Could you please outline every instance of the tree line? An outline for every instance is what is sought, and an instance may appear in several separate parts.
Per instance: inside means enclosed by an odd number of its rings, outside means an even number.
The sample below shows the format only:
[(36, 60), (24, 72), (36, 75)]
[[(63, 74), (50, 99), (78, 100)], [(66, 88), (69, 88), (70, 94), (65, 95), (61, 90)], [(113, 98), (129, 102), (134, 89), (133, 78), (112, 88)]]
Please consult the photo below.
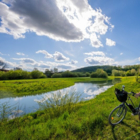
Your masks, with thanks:
[[(108, 76), (108, 75), (107, 71), (106, 71), (102, 69), (98, 69), (95, 71), (90, 73), (88, 72), (73, 72), (66, 70), (68, 71), (62, 72), (58, 72), (58, 70), (53, 71), (51, 70), (46, 69), (44, 73), (38, 70), (39, 69), (34, 69), (33, 71), (29, 72), (30, 71), (25, 71), (21, 69), (16, 69), (12, 70), (7, 71), (9, 72), (1, 71), (0, 72), (0, 80), (4, 80), (21, 79), (30, 79), (47, 78), (57, 78), (74, 77), (83, 77), (100, 78), (107, 78)], [(137, 70), (133, 69), (125, 71), (113, 69), (111, 73), (112, 76), (133, 76), (137, 75), (140, 70), (139, 69)]]
[(42, 78), (46, 78), (46, 75), (42, 72), (38, 70), (34, 70), (31, 72), (26, 71), (22, 70), (9, 70), (8, 72), (2, 71), (0, 71), (0, 80), (6, 80), (21, 79), (33, 79)]

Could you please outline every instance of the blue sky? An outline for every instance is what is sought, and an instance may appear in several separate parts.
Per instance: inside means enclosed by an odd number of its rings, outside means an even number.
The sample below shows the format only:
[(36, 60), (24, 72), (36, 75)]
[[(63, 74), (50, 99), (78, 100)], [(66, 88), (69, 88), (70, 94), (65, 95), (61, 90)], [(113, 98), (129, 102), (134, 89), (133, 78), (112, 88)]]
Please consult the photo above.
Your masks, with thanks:
[(52, 69), (57, 66), (58, 71), (71, 70), (87, 66), (106, 65), (125, 65), (140, 64), (140, 59), (139, 47), (140, 43), (140, 29), (139, 27), (140, 19), (139, 15), (140, 11), (139, 7), (140, 1), (130, 1), (120, 0), (122, 1), (110, 0), (106, 1), (102, 0), (95, 1), (89, 0), (40, 0), (0, 0), (0, 61), (7, 63), (8, 67), (11, 69), (15, 67), (21, 67), (22, 69), (32, 71), (35, 67), (42, 71), (46, 69)]

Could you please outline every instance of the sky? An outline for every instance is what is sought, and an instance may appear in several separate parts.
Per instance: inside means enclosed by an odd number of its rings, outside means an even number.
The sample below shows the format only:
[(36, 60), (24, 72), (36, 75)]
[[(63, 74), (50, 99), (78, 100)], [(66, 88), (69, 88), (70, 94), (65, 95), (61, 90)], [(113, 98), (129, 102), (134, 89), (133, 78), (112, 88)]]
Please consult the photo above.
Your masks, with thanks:
[(140, 2), (139, 0), (134, 1), (130, 0), (129, 1), (123, 0), (107, 0), (109, 1), (101, 0), (96, 1), (90, 0), (16, 0), (0, 0), (0, 62), (3, 62), (7, 64), (7, 69), (12, 69), (18, 66), (24, 70), (32, 71), (35, 67), (36, 68), (42, 71), (49, 69), (58, 68), (59, 71), (72, 70), (79, 68), (90, 66), (105, 65), (135, 65), (140, 63), (140, 55), (139, 51), (140, 41), (140, 15), (139, 17), (140, 10), (139, 6)]

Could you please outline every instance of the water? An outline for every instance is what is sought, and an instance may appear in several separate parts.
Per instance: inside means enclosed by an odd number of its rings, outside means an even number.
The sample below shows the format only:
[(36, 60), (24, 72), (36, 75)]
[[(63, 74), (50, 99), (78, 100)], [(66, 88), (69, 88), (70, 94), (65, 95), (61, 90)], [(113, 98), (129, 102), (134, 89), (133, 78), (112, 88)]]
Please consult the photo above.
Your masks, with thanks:
[[(59, 91), (64, 94), (61, 96), (63, 96), (67, 93), (76, 92), (77, 94), (81, 94), (81, 99), (88, 100), (93, 98), (97, 95), (105, 91), (112, 86), (117, 82), (121, 81), (117, 79), (116, 80), (103, 82), (84, 83), (74, 83), (76, 84), (70, 87), (59, 90)], [(43, 102), (49, 98), (51, 98), (52, 93), (57, 94), (58, 94), (58, 91), (52, 91), (50, 92), (49, 92), (37, 95), (25, 96), (21, 97), (9, 98), (0, 99), (0, 103), (4, 103), (7, 102), (9, 106), (15, 105), (21, 110), (25, 113), (28, 113), (37, 111), (39, 108), (38, 102)]]

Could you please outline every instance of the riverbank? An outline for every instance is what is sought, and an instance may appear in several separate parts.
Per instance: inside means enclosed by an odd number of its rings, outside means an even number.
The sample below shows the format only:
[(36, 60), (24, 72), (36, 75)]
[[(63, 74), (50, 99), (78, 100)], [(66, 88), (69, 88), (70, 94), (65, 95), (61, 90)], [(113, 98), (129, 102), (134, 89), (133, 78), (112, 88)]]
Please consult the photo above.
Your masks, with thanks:
[[(111, 127), (108, 122), (108, 117), (110, 113), (114, 108), (120, 104), (120, 103), (115, 96), (114, 91), (115, 88), (121, 88), (122, 85), (125, 85), (126, 91), (130, 91), (139, 92), (140, 90), (140, 83), (136, 82), (134, 77), (130, 77), (126, 78), (122, 78), (122, 82), (117, 84), (101, 94), (96, 96), (96, 98), (88, 101), (79, 103), (73, 106), (71, 110), (63, 112), (63, 113), (55, 115), (55, 113), (50, 116), (47, 111), (41, 111), (31, 114), (26, 115), (26, 116), (9, 121), (1, 122), (0, 125), (0, 140), (6, 139), (10, 140), (14, 139), (18, 139), (22, 140), (24, 139), (29, 140), (56, 139), (70, 139), (74, 140), (81, 139), (106, 139), (110, 140), (115, 139), (122, 140), (126, 139), (135, 140), (139, 139), (140, 121), (138, 120), (138, 116), (132, 116), (130, 110), (128, 109), (127, 115), (122, 123), (114, 127)], [(140, 100), (133, 97), (135, 104), (137, 104)]]
[(113, 77), (109, 77), (108, 79), (100, 78), (95, 78), (83, 77), (80, 77), (76, 78), (53, 78), (37, 79), (19, 80), (6, 80), (0, 81), (0, 98), (9, 97), (17, 97), (15, 96), (21, 97), (19, 96), (33, 95), (43, 93), (60, 89), (68, 87), (74, 85), (75, 82), (89, 82), (100, 81), (104, 81), (113, 79)]

